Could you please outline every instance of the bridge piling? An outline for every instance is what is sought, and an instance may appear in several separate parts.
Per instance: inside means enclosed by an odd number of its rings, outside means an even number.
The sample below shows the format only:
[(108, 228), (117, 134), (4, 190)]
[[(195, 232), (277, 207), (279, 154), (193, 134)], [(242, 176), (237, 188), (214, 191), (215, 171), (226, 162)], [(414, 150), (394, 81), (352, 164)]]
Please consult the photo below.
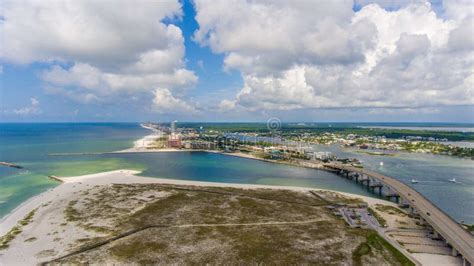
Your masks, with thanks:
[(394, 199), (398, 203), (408, 207), (408, 211), (411, 216), (418, 218), (425, 224), (432, 227), (434, 232), (433, 235), (445, 240), (453, 248), (452, 255), (461, 255), (463, 259), (463, 265), (472, 266), (474, 262), (474, 238), (470, 233), (460, 226), (458, 222), (453, 219), (417, 191), (397, 179), (375, 172), (366, 169), (353, 166), (349, 164), (335, 163), (323, 163), (324, 167), (336, 171), (342, 176), (352, 173), (356, 182), (362, 185), (367, 185), (367, 188), (375, 192), (375, 183), (379, 182), (384, 185), (379, 188), (379, 195), (381, 194), (390, 200)]
[(455, 257), (459, 256), (458, 255), (458, 250), (457, 252), (456, 248), (452, 247), (452, 254), (451, 255)]
[(462, 258), (463, 262), (463, 266), (472, 266), (472, 265), (463, 255), (463, 260)]

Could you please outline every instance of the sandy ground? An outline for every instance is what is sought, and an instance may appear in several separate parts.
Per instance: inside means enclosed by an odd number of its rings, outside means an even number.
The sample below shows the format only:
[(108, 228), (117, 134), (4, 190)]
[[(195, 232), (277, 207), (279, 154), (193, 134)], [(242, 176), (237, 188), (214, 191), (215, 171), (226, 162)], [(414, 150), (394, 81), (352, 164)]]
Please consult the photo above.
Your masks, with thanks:
[[(320, 189), (298, 187), (223, 183), (141, 177), (136, 175), (139, 171), (127, 170), (119, 170), (82, 176), (63, 178), (64, 183), (53, 189), (34, 197), (17, 208), (10, 214), (0, 221), (0, 236), (6, 233), (32, 210), (38, 208), (33, 222), (26, 226), (24, 230), (33, 230), (40, 239), (51, 239), (45, 243), (29, 243), (25, 246), (26, 234), (20, 234), (12, 243), (10, 248), (5, 252), (0, 251), (0, 263), (12, 264), (34, 264), (58, 256), (62, 251), (66, 251), (67, 244), (71, 244), (77, 239), (94, 237), (88, 232), (76, 230), (66, 238), (60, 241), (50, 232), (56, 232), (59, 223), (58, 217), (63, 217), (63, 210), (71, 199), (69, 195), (78, 193), (94, 186), (114, 183), (119, 184), (148, 183), (224, 187), (229, 187), (251, 189), (258, 188), (285, 189), (304, 192), (310, 190), (322, 190)], [(142, 126), (153, 131), (153, 134), (144, 137), (134, 142), (134, 147), (117, 152), (124, 153), (198, 151), (192, 150), (170, 148), (166, 149), (152, 149), (151, 145), (164, 134), (160, 131), (155, 129)], [(417, 253), (413, 256), (424, 265), (459, 265), (459, 258), (433, 254)], [(373, 207), (377, 204), (388, 205), (396, 207), (394, 203), (374, 198), (334, 191), (343, 195), (364, 200), (369, 206)], [(256, 157), (252, 154), (240, 153), (225, 153), (218, 151), (203, 150), (207, 152), (220, 153), (226, 155), (258, 160), (267, 161), (266, 159)], [(397, 221), (392, 217), (385, 216), (390, 228), (396, 228)], [(56, 253), (44, 253), (44, 250), (56, 250)]]
[[(31, 211), (37, 209), (32, 222), (23, 228), (23, 233), (19, 234), (10, 244), (9, 248), (5, 250), (0, 250), (0, 265), (34, 265), (64, 254), (69, 246), (78, 239), (95, 237), (91, 233), (69, 225), (64, 228), (64, 210), (67, 206), (68, 202), (78, 197), (81, 192), (96, 186), (111, 184), (154, 183), (184, 185), (240, 188), (247, 189), (265, 188), (274, 189), (285, 189), (304, 192), (310, 190), (329, 191), (320, 189), (299, 187), (224, 183), (166, 179), (136, 176), (140, 171), (126, 170), (118, 170), (108, 172), (74, 177), (60, 178), (64, 183), (30, 199), (22, 204), (5, 217), (0, 220), (0, 236), (5, 234)], [(163, 132), (153, 128), (141, 126), (154, 132), (134, 142), (134, 147), (116, 153), (122, 153), (198, 151), (172, 148), (164, 149), (151, 149), (155, 140), (163, 136)], [(416, 253), (413, 256), (424, 265), (459, 265), (459, 258), (434, 254)], [(373, 207), (377, 204), (388, 205), (396, 207), (394, 203), (374, 198), (335, 191), (349, 197), (360, 198)], [(267, 160), (244, 153), (223, 153), (219, 151), (209, 151), (205, 152), (221, 153), (227, 155), (265, 161)], [(57, 238), (58, 231), (67, 232), (66, 237)], [(397, 223), (386, 216), (390, 228)], [(33, 236), (44, 241), (27, 241)]]
[(134, 146), (131, 148), (123, 150), (117, 152), (146, 152), (153, 145), (156, 140), (164, 135), (164, 133), (159, 130), (154, 128), (141, 125), (141, 127), (151, 130), (153, 133), (135, 141), (134, 142)]
[[(61, 178), (64, 182), (55, 188), (47, 191), (29, 200), (17, 208), (10, 214), (0, 221), (0, 235), (4, 235), (33, 209), (38, 208), (31, 223), (25, 226), (22, 233), (16, 236), (7, 249), (0, 251), (0, 265), (33, 265), (65, 253), (68, 247), (77, 239), (94, 237), (93, 233), (76, 228), (69, 228), (70, 225), (60, 226), (65, 223), (63, 212), (69, 201), (79, 196), (80, 192), (87, 190), (95, 186), (108, 184), (153, 183), (202, 186), (229, 187), (250, 189), (257, 188), (284, 189), (299, 191), (307, 191), (311, 188), (259, 185), (235, 184), (176, 180), (135, 176), (139, 171), (127, 170), (118, 170), (109, 172), (73, 177)], [(361, 198), (370, 204), (387, 203), (381, 200), (363, 196), (341, 193), (353, 197)], [(57, 238), (59, 231), (68, 231), (67, 237)], [(33, 236), (43, 241), (24, 241)]]
[[(77, 229), (60, 227), (64, 222), (64, 209), (69, 201), (81, 192), (96, 186), (111, 184), (152, 183), (221, 187), (229, 187), (249, 189), (259, 188), (282, 189), (297, 191), (319, 190), (319, 189), (299, 187), (223, 183), (153, 178), (137, 176), (138, 171), (128, 170), (117, 170), (108, 172), (74, 177), (62, 178), (64, 183), (33, 198), (18, 207), (10, 214), (0, 221), (0, 235), (4, 235), (33, 209), (38, 208), (31, 223), (24, 227), (24, 233), (19, 234), (11, 243), (9, 248), (0, 252), (0, 265), (32, 265), (56, 257), (65, 253), (68, 246), (78, 239), (95, 237), (90, 232)], [(431, 262), (442, 263), (447, 263), (447, 265), (456, 265), (457, 260), (448, 256), (441, 256), (429, 254), (414, 254), (414, 256), (425, 265), (436, 265)], [(337, 192), (347, 196), (364, 200), (371, 206), (379, 204), (396, 206), (396, 204), (379, 199), (346, 193)], [(58, 230), (66, 230), (71, 232), (61, 239), (54, 237)], [(44, 241), (24, 241), (33, 236)]]

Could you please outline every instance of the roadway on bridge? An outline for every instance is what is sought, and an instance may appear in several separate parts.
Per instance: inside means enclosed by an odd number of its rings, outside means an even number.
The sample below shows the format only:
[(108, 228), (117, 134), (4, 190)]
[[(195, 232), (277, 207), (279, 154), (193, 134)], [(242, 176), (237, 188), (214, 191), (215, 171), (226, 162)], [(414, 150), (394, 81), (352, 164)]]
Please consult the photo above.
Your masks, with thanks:
[(374, 178), (388, 186), (400, 195), (404, 200), (409, 201), (409, 205), (416, 209), (419, 215), (423, 218), (439, 233), (446, 239), (448, 243), (456, 249), (467, 260), (473, 265), (474, 263), (474, 236), (462, 227), (454, 220), (414, 189), (394, 178), (364, 169), (338, 163), (328, 163), (323, 165), (329, 168), (342, 170), (359, 173)]

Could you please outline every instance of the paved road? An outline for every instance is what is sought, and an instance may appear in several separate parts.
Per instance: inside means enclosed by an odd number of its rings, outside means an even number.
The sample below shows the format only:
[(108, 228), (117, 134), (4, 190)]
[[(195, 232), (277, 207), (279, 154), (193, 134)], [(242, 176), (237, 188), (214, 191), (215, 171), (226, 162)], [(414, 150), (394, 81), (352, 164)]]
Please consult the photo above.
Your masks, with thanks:
[(464, 229), (458, 223), (414, 189), (403, 183), (391, 177), (364, 169), (337, 163), (328, 163), (323, 165), (333, 169), (337, 169), (360, 173), (374, 178), (388, 186), (398, 193), (404, 200), (409, 201), (410, 206), (414, 208), (420, 216), (426, 220), (434, 229), (446, 239), (449, 244), (453, 246), (456, 250), (462, 254), (465, 259), (469, 261), (471, 265), (474, 265), (474, 236)]

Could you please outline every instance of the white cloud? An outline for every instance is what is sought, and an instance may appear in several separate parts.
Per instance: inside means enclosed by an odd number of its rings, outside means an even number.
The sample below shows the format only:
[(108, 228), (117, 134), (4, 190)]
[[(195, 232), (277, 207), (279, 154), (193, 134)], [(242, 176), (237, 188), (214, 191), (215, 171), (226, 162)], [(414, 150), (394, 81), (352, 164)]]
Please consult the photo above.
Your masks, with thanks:
[(121, 65), (134, 62), (142, 52), (154, 49), (161, 49), (167, 46), (168, 38), (163, 38), (168, 30), (168, 26), (158, 21), (166, 18), (170, 18), (181, 15), (180, 4), (176, 1), (130, 1), (124, 0), (112, 1), (96, 1), (92, 0), (76, 1), (72, 0), (58, 1), (51, 0), (39, 1), (32, 0), (18, 1), (8, 0), (2, 2), (1, 16), (5, 19), (0, 26), (3, 36), (1, 57), (16, 62), (27, 63), (37, 61), (62, 60), (67, 61), (93, 62), (101, 66), (108, 66)]
[(181, 5), (177, 0), (163, 1), (130, 1), (126, 0), (110, 1), (76, 0), (55, 1), (51, 0), (41, 1), (30, 0), (20, 1), (2, 1), (0, 30), (2, 37), (2, 48), (0, 52), (0, 59), (6, 62), (25, 64), (36, 62), (46, 62), (53, 65), (40, 76), (46, 83), (47, 92), (51, 94), (56, 93), (87, 104), (100, 98), (101, 102), (112, 102), (127, 93), (132, 97), (139, 93), (146, 100), (150, 101), (156, 87), (166, 88), (171, 91), (184, 89), (193, 86), (197, 81), (197, 76), (185, 67), (184, 58), (184, 41), (181, 30), (173, 24), (164, 24), (162, 20), (179, 18), (182, 14)]
[(459, 21), (460, 21), (467, 17), (471, 17), (471, 19), (472, 19), (474, 7), (474, 2), (470, 0), (443, 0), (444, 14), (447, 18), (452, 19)]
[(154, 103), (154, 110), (159, 113), (185, 114), (189, 114), (197, 111), (196, 110), (195, 107), (183, 100), (178, 98), (174, 97), (168, 89), (161, 88), (157, 88), (154, 93), (154, 97), (153, 101)]
[(23, 116), (32, 115), (37, 115), (42, 113), (42, 112), (40, 108), (40, 103), (36, 98), (32, 97), (30, 99), (30, 105), (28, 106), (13, 110), (13, 113), (17, 115)]
[(305, 1), (296, 5), (285, 2), (270, 2), (264, 1), (238, 2), (196, 0), (198, 28), (194, 38), (203, 45), (208, 45), (214, 52), (225, 54), (224, 68), (241, 70), (244, 86), (235, 98), (221, 101), (221, 108), (244, 107), (251, 110), (287, 110), (309, 108), (420, 108), (435, 106), (472, 105), (474, 101), (473, 71), (474, 65), (472, 38), (467, 32), (472, 29), (472, 20), (467, 20), (473, 13), (456, 16), (456, 10), (447, 19), (436, 15), (429, 3), (422, 1), (382, 1), (388, 11), (370, 1), (358, 1), (364, 7), (358, 12), (352, 12), (352, 1), (329, 1), (317, 2)]
[(232, 110), (235, 108), (236, 102), (235, 100), (229, 100), (225, 99), (220, 102), (218, 107), (219, 111), (224, 111), (224, 112)]
[(158, 84), (168, 88), (178, 89), (179, 88), (185, 88), (197, 82), (197, 78), (192, 71), (184, 69), (175, 69), (168, 73), (164, 72), (148, 73), (126, 73), (122, 74), (107, 72), (103, 72), (99, 69), (87, 64), (78, 63), (67, 69), (57, 66), (53, 66), (50, 70), (43, 73), (42, 79), (56, 86), (75, 86), (87, 89), (91, 92), (104, 96), (119, 91), (126, 91), (130, 92), (145, 91), (152, 91), (154, 86)]
[[(225, 67), (229, 69), (239, 69), (245, 72), (253, 73), (266, 74), (286, 69), (296, 63), (303, 63), (330, 64), (336, 62), (343, 62), (352, 63), (361, 59), (361, 50), (371, 42), (364, 27), (347, 28), (352, 12), (352, 1), (320, 1), (316, 3), (308, 1), (289, 2), (285, 1), (268, 2), (262, 1), (247, 2), (243, 1), (214, 1), (202, 0), (196, 2), (197, 14), (196, 18), (199, 24), (199, 29), (195, 34), (195, 39), (202, 44), (210, 46), (215, 53), (228, 53), (225, 59)], [(337, 39), (325, 38), (328, 33), (334, 34)]]
[(56, 95), (61, 96), (64, 98), (72, 100), (79, 103), (86, 104), (94, 103), (98, 103), (101, 101), (99, 97), (94, 94), (89, 92), (85, 92), (81, 90), (65, 89), (60, 87), (56, 87), (48, 86), (44, 88), (44, 92), (47, 94), (52, 95)]

